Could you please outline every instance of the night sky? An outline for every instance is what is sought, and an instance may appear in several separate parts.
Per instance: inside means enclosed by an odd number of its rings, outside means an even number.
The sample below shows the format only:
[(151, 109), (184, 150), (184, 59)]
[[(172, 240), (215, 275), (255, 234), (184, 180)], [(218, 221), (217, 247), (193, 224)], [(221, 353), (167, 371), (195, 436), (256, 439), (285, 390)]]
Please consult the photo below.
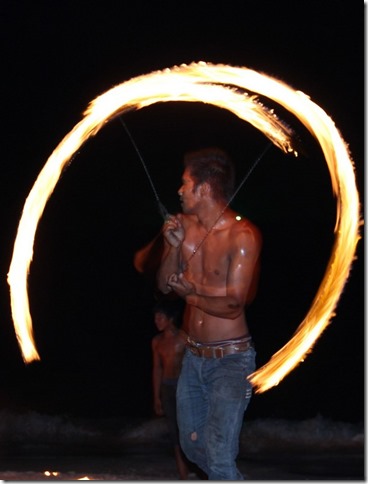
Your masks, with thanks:
[[(125, 416), (151, 416), (151, 339), (155, 333), (151, 310), (156, 297), (152, 279), (137, 273), (132, 264), (134, 252), (153, 237), (162, 226), (155, 199), (139, 159), (119, 119), (112, 120), (97, 135), (86, 142), (62, 176), (45, 209), (37, 230), (29, 281), (30, 305), (40, 362), (24, 365), (12, 326), (7, 278), (17, 227), (25, 200), (46, 160), (67, 133), (80, 121), (89, 102), (114, 86), (139, 75), (185, 63), (203, 61), (248, 67), (272, 76), (305, 93), (331, 116), (351, 151), (362, 202), (364, 189), (364, 3), (337, 0), (320, 2), (303, 1), (153, 2), (10, 1), (2, 0), (0, 7), (2, 58), (2, 107), (0, 302), (0, 407), (94, 417)], [(256, 345), (258, 367), (264, 364), (292, 335), (307, 313), (324, 274), (334, 239), (335, 206), (328, 170), (318, 145), (295, 119), (280, 111), (299, 137), (303, 152), (297, 159), (273, 147), (260, 162), (232, 204), (261, 228), (264, 240), (259, 296), (249, 309), (249, 322)], [(318, 415), (338, 420), (359, 421), (364, 417), (364, 239), (358, 243), (357, 258), (333, 319), (304, 362), (273, 389), (254, 397), (247, 412), (248, 418), (309, 418)], [(216, 144), (230, 152), (236, 164), (239, 182), (268, 142), (264, 135), (226, 111), (199, 103), (164, 103), (123, 115), (146, 163), (161, 200), (171, 213), (179, 209), (177, 196), (182, 168), (182, 156), (186, 150)]]

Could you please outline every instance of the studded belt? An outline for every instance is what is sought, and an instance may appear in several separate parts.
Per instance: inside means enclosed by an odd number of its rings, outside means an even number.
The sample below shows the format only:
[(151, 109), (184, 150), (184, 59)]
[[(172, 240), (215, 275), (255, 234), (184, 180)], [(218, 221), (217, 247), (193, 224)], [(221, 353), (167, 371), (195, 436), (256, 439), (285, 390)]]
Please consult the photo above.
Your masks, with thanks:
[(209, 358), (221, 358), (227, 355), (229, 355), (247, 351), (252, 347), (254, 347), (251, 337), (244, 338), (237, 340), (230, 340), (216, 343), (206, 344), (195, 342), (188, 337), (186, 344), (187, 348), (195, 355), (200, 357)]

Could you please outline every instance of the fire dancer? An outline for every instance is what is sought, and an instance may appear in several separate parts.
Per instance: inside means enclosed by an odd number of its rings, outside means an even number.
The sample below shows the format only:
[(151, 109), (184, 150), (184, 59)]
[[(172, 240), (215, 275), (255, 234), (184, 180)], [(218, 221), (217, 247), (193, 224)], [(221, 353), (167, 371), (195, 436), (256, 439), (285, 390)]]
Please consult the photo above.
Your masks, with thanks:
[(170, 438), (173, 445), (177, 469), (181, 480), (187, 480), (188, 476), (188, 468), (186, 459), (180, 447), (176, 408), (176, 397), (177, 383), (181, 367), (182, 360), (185, 348), (185, 339), (179, 328), (181, 320), (180, 315), (180, 307), (177, 301), (169, 300), (165, 300), (156, 304), (153, 311), (155, 324), (160, 333), (152, 339), (153, 369), (152, 372), (154, 410), (157, 416), (166, 416)]
[(164, 249), (157, 277), (159, 290), (166, 294), (172, 291), (185, 300), (184, 327), (187, 333), (186, 348), (177, 389), (177, 407), (181, 446), (189, 460), (198, 465), (207, 475), (209, 480), (240, 480), (244, 478), (236, 467), (239, 444), (239, 437), (245, 412), (252, 394), (252, 388), (247, 378), (255, 369), (255, 353), (245, 314), (245, 308), (254, 298), (257, 285), (262, 238), (259, 229), (248, 220), (235, 213), (229, 206), (234, 189), (234, 166), (228, 155), (220, 149), (210, 148), (187, 154), (184, 158), (182, 185), (178, 191), (183, 212), (168, 218), (163, 225)]

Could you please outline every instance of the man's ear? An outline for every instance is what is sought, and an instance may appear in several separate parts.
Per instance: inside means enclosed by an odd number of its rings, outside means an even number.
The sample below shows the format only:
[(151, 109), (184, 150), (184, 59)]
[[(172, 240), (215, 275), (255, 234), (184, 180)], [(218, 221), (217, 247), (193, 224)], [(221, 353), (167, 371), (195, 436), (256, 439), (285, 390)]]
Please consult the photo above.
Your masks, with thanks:
[(200, 192), (202, 196), (206, 196), (210, 195), (211, 191), (211, 187), (208, 182), (203, 182), (200, 186)]

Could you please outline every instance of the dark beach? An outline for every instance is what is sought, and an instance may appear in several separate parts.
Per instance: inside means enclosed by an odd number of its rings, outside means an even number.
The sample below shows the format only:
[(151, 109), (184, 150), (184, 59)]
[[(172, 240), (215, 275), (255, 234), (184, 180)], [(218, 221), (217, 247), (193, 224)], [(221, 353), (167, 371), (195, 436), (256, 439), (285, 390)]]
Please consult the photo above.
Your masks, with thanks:
[[(52, 417), (31, 413), (20, 416), (2, 413), (0, 432), (0, 479), (7, 481), (48, 480), (77, 480), (82, 479), (110, 481), (165, 480), (178, 480), (173, 454), (168, 443), (168, 434), (163, 420), (158, 418), (139, 422), (124, 423), (117, 421), (94, 422), (78, 421), (71, 422), (63, 417)], [(290, 480), (294, 481), (315, 480), (343, 481), (364, 480), (365, 473), (363, 425), (329, 421), (318, 416), (304, 421), (292, 421), (265, 419), (246, 422), (242, 432), (238, 462), (239, 468), (247, 480)], [(189, 480), (203, 480), (193, 469)]]

